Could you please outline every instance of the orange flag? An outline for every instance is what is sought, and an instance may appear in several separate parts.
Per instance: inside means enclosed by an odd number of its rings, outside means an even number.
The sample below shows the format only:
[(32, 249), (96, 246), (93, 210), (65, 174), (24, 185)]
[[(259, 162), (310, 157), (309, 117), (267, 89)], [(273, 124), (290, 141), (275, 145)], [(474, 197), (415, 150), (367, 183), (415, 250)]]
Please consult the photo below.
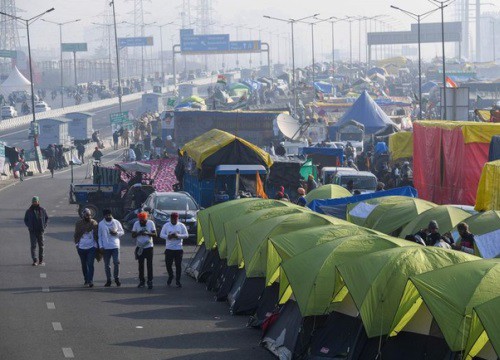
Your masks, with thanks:
[(256, 174), (256, 195), (261, 198), (266, 199), (268, 199), (268, 197), (265, 192), (264, 189), (262, 181), (258, 172)]

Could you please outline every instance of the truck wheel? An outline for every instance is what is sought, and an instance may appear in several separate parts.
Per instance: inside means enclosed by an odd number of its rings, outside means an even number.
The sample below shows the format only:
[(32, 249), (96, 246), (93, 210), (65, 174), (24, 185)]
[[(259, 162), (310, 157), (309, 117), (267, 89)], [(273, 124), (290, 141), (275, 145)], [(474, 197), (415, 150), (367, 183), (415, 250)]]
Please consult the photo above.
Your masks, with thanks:
[(83, 210), (85, 209), (89, 209), (91, 213), (92, 218), (96, 218), (99, 212), (99, 210), (95, 205), (91, 204), (87, 204), (85, 205), (80, 205), (79, 209), (78, 213), (79, 212), (80, 217), (83, 217)]

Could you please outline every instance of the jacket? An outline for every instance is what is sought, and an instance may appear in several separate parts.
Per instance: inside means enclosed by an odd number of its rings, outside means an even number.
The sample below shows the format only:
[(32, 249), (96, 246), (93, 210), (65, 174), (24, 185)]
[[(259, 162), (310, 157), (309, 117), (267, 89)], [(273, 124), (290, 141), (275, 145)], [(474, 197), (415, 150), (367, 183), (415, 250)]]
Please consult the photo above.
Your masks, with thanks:
[(43, 232), (47, 226), (49, 218), (46, 211), (43, 207), (39, 206), (37, 207), (32, 205), (25, 213), (24, 222), (26, 226), (30, 232)]
[(94, 240), (95, 238), (97, 242), (98, 236), (98, 223), (93, 219), (89, 219), (91, 220), (87, 222), (85, 219), (80, 219), (75, 225), (74, 240), (75, 244), (78, 244), (82, 236), (86, 233), (90, 231), (93, 231), (94, 235)]

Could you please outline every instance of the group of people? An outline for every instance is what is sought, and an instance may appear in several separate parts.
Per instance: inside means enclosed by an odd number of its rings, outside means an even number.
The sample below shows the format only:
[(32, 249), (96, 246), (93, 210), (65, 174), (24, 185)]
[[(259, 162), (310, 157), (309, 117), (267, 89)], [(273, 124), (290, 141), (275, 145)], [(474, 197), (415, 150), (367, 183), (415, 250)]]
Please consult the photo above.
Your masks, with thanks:
[[(117, 287), (121, 287), (120, 272), (120, 253), (121, 243), (120, 238), (125, 234), (120, 221), (114, 219), (111, 209), (103, 209), (103, 218), (99, 223), (94, 219), (91, 209), (86, 208), (82, 210), (81, 218), (76, 222), (73, 239), (81, 262), (82, 273), (84, 280), (84, 286), (92, 288), (94, 284), (94, 262), (103, 259), (106, 278), (105, 287), (110, 287), (113, 280)], [(132, 237), (135, 241), (136, 246), (134, 252), (135, 258), (138, 262), (139, 281), (138, 288), (153, 288), (153, 258), (154, 238), (159, 237), (165, 240), (165, 263), (168, 275), (167, 286), (171, 285), (174, 279), (173, 265), (175, 264), (175, 283), (178, 288), (182, 288), (181, 281), (183, 250), (183, 240), (189, 237), (186, 226), (179, 219), (179, 213), (173, 212), (170, 216), (170, 220), (162, 228), (158, 236), (155, 223), (148, 219), (149, 215), (145, 212), (140, 212), (132, 230)], [(41, 206), (39, 197), (35, 195), (32, 199), (32, 204), (25, 214), (24, 221), (30, 235), (32, 266), (44, 266), (44, 236), (49, 220), (46, 210)], [(113, 272), (111, 272), (111, 259), (113, 263)]]
[(433, 246), (448, 249), (452, 249), (465, 252), (471, 254), (475, 254), (475, 240), (474, 235), (470, 232), (468, 224), (464, 222), (457, 224), (457, 230), (460, 237), (456, 243), (452, 236), (449, 232), (442, 234), (439, 231), (439, 226), (437, 220), (431, 220), (426, 229), (422, 229), (415, 234), (407, 235), (404, 239), (412, 241), (424, 246)]

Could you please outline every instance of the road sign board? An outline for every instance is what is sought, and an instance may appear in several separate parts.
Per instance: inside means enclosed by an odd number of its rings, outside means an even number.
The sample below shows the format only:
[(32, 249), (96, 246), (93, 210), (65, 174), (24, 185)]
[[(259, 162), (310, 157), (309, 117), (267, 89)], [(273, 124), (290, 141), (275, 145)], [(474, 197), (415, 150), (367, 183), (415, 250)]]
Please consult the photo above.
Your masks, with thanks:
[(0, 50), (0, 57), (3, 58), (16, 58), (17, 56), (17, 52), (14, 50)]
[(88, 43), (62, 43), (61, 46), (61, 50), (64, 52), (84, 52), (88, 51), (87, 44)]
[(131, 122), (129, 118), (128, 111), (123, 112), (115, 113), (110, 114), (110, 121), (111, 125), (120, 125), (127, 124)]
[(251, 41), (230, 41), (229, 44), (229, 51), (236, 51), (240, 52), (253, 51), (260, 51), (261, 49), (261, 42), (257, 40), (258, 41), (254, 41), (250, 40)]
[(153, 46), (154, 44), (153, 37), (129, 37), (125, 38), (118, 38), (118, 43), (120, 48), (127, 47)]
[(212, 35), (187, 35), (181, 36), (181, 52), (206, 52), (229, 51), (229, 34), (214, 34)]

